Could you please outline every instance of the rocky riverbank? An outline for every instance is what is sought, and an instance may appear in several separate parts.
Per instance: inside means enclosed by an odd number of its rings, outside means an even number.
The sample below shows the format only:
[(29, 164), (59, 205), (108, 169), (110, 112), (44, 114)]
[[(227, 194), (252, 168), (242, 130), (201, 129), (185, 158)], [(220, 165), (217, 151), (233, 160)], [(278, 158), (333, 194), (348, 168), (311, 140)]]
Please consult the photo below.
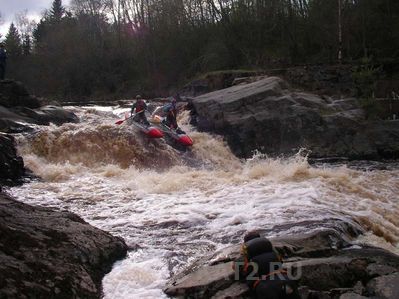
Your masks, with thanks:
[(73, 213), (67, 212), (58, 212), (47, 208), (30, 206), (20, 202), (16, 201), (4, 193), (0, 193), (0, 298), (99, 298), (101, 294), (101, 281), (104, 274), (111, 270), (112, 264), (126, 255), (127, 247), (123, 240), (90, 225)]
[(76, 115), (56, 105), (47, 105), (45, 101), (29, 94), (25, 87), (19, 82), (8, 80), (2, 80), (0, 83), (0, 132), (13, 133), (32, 131), (31, 125), (37, 124), (42, 125), (48, 125), (51, 123), (58, 125), (68, 122), (77, 122), (79, 121)]
[(302, 92), (294, 91), (287, 82), (278, 77), (264, 77), (259, 80), (251, 83), (234, 86), (202, 95), (192, 99), (193, 124), (200, 130), (214, 132), (224, 136), (233, 152), (240, 157), (252, 157), (254, 150), (274, 156), (283, 155), (291, 155), (304, 148), (310, 151), (310, 158), (326, 158), (345, 157), (351, 159), (374, 159), (395, 158), (399, 157), (399, 121), (369, 120), (361, 102), (354, 98), (347, 98), (339, 99)]
[[(399, 256), (379, 248), (353, 245), (351, 241), (363, 232), (356, 223), (349, 224), (332, 219), (332, 223), (336, 224), (335, 228), (324, 229), (305, 234), (275, 238), (271, 238), (273, 244), (277, 250), (284, 258), (284, 267), (297, 278), (301, 298), (306, 299), (353, 299), (370, 298), (395, 299), (399, 297), (397, 286), (399, 282)], [(163, 292), (171, 296), (181, 298), (210, 298), (214, 299), (241, 298), (252, 298), (250, 291), (245, 283), (235, 280), (235, 274), (232, 268), (233, 261), (239, 257), (240, 245), (235, 245), (224, 249), (195, 262), (188, 268), (172, 277)], [(297, 223), (298, 227), (305, 224)]]
[[(17, 201), (0, 191), (0, 298), (100, 298), (102, 290), (101, 283), (103, 276), (110, 271), (112, 266), (115, 261), (124, 257), (127, 252), (127, 247), (123, 240), (90, 225), (78, 216), (68, 212), (59, 212), (46, 208), (31, 206)], [(22, 158), (17, 155), (13, 137), (10, 133), (28, 132), (34, 130), (32, 125), (36, 124), (45, 125), (52, 123), (59, 125), (66, 122), (77, 122), (78, 118), (72, 113), (58, 106), (42, 106), (39, 99), (28, 94), (22, 84), (8, 80), (0, 81), (0, 186), (21, 184), (27, 172)]]
[(17, 156), (14, 141), (14, 137), (10, 134), (17, 133), (30, 132), (34, 130), (33, 126), (36, 124), (41, 125), (48, 125), (51, 123), (58, 125), (68, 122), (78, 122), (79, 120), (75, 114), (66, 110), (59, 106), (49, 105), (41, 105), (44, 101), (32, 95), (30, 95), (22, 83), (10, 80), (2, 80), (0, 83), (0, 150), (0, 189), (2, 185), (14, 185), (22, 183), (22, 179), (27, 173), (22, 158)]

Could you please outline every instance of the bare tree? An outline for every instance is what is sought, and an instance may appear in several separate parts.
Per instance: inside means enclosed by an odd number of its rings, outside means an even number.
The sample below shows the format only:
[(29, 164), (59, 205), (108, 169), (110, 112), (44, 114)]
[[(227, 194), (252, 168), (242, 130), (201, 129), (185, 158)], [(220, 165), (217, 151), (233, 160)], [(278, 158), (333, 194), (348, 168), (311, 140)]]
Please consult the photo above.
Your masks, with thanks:
[(33, 31), (37, 24), (34, 20), (29, 20), (28, 16), (27, 18), (28, 11), (25, 9), (15, 14), (15, 24), (18, 30), (23, 37), (28, 36), (32, 36)]
[(32, 45), (31, 45), (33, 33), (34, 30), (37, 25), (35, 21), (34, 20), (30, 20), (27, 16), (28, 12), (27, 10), (23, 10), (15, 14), (14, 18), (16, 27), (21, 35), (22, 46), (22, 50), (24, 55), (29, 55), (31, 51)]
[(108, 0), (71, 0), (70, 4), (71, 10), (77, 14), (81, 13), (85, 13), (93, 16), (96, 15), (101, 15), (106, 13), (112, 5), (112, 1)]
[(343, 0), (338, 0), (338, 61), (340, 65), (342, 62), (342, 3), (341, 1)]

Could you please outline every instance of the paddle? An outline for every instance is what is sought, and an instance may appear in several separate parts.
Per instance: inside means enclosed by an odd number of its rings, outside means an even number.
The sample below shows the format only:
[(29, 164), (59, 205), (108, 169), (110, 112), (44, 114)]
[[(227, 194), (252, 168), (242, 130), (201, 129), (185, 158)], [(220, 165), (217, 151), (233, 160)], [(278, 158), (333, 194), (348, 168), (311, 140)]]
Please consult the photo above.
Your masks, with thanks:
[(114, 123), (118, 125), (119, 125), (123, 123), (125, 121), (135, 116), (135, 114), (132, 114), (130, 117), (126, 118), (123, 120), (119, 120), (116, 122)]

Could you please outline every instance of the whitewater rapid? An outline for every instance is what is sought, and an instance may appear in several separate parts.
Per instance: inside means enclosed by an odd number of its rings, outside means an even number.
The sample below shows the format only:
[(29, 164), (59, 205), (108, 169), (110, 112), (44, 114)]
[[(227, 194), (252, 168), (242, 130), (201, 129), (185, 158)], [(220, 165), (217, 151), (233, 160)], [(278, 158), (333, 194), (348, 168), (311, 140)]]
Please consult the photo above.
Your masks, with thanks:
[(348, 165), (309, 165), (306, 155), (301, 153), (289, 158), (270, 158), (257, 152), (249, 160), (240, 160), (232, 154), (221, 137), (199, 132), (189, 125), (189, 113), (184, 111), (178, 120), (181, 126), (193, 139), (194, 145), (190, 150), (183, 152), (175, 149), (163, 140), (150, 140), (127, 125), (116, 126), (115, 122), (126, 109), (119, 107), (68, 107), (80, 117), (80, 123), (46, 127), (36, 127), (36, 133), (18, 136), (18, 150), (28, 168), (40, 178), (9, 190), (16, 198), (27, 203), (69, 210), (78, 214), (91, 224), (124, 238), (131, 249), (127, 258), (115, 264), (113, 269), (103, 280), (104, 298), (166, 298), (161, 289), (169, 277), (198, 258), (228, 245), (240, 242), (243, 234), (248, 230), (259, 229), (268, 231), (269, 237), (303, 232), (306, 228), (295, 224), (305, 221), (326, 222), (332, 219), (359, 223), (366, 233), (354, 242), (372, 244), (399, 253), (399, 203), (397, 194), (399, 190), (399, 167), (395, 164), (365, 162)]

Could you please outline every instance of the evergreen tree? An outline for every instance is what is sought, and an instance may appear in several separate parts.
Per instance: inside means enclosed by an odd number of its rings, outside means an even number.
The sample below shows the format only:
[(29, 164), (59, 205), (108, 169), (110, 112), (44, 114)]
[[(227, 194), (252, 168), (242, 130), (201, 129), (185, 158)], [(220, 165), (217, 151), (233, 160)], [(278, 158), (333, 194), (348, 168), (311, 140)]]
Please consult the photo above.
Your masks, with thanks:
[(22, 53), (22, 47), (20, 34), (14, 24), (15, 23), (11, 23), (10, 27), (5, 39), (5, 46), (10, 56), (15, 57), (19, 57)]
[(60, 22), (65, 13), (65, 9), (62, 4), (62, 0), (54, 0), (52, 4), (52, 7), (50, 11), (50, 20), (56, 22)]

